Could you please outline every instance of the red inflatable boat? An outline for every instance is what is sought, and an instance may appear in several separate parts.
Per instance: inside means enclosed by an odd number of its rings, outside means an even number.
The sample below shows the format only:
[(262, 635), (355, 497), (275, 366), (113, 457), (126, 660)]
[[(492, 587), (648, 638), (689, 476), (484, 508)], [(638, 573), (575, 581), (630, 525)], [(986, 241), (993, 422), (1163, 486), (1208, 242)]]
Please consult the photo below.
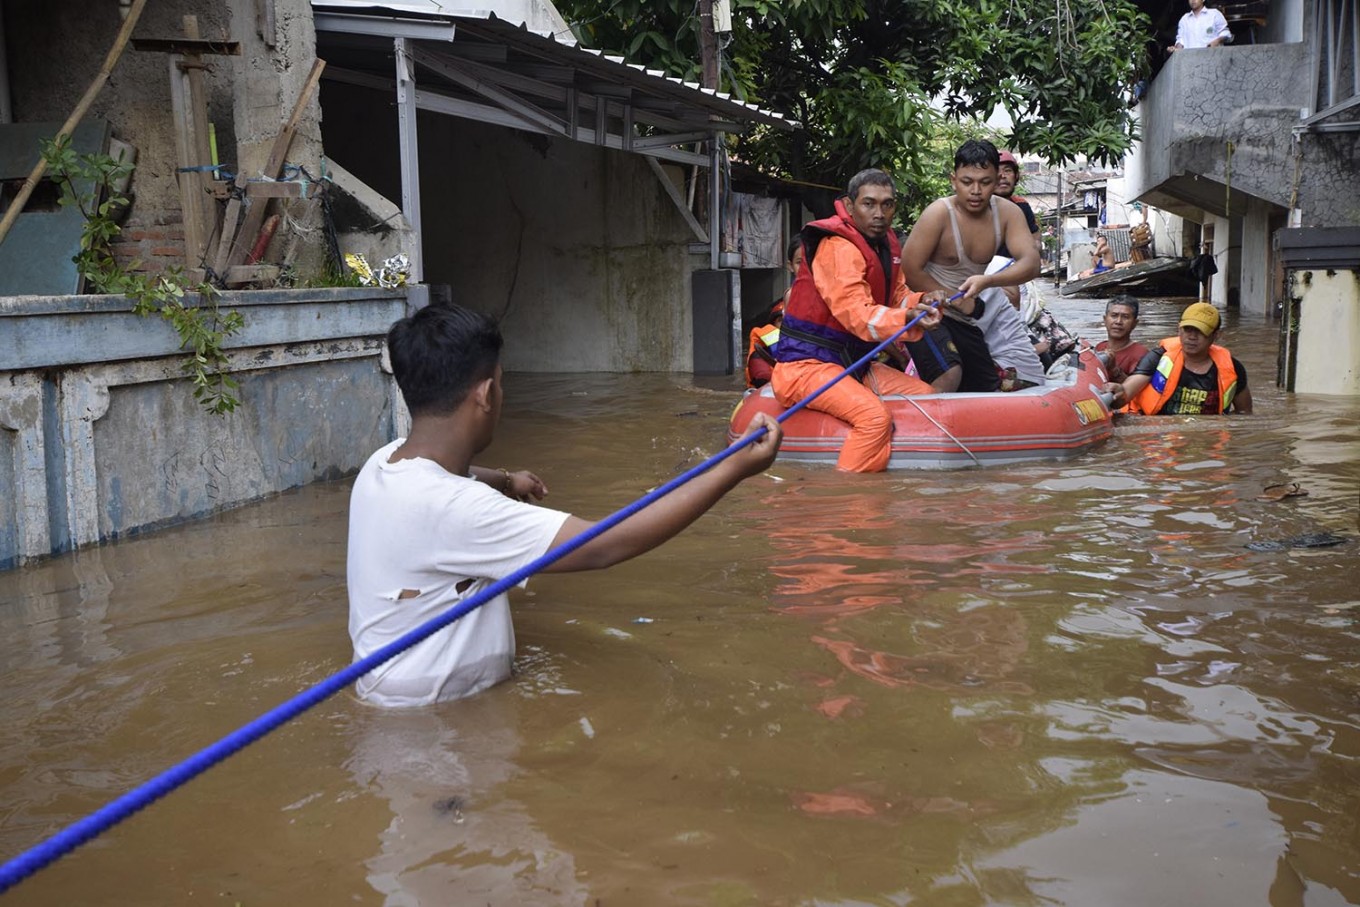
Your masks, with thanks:
[[(889, 468), (943, 469), (967, 466), (1064, 459), (1076, 456), (1111, 437), (1113, 425), (1108, 395), (1101, 394), (1108, 377), (1098, 357), (1087, 347), (1065, 359), (1065, 368), (1052, 368), (1046, 385), (1010, 393), (963, 393), (884, 397), (895, 419)], [(779, 454), (781, 460), (835, 463), (848, 429), (846, 422), (805, 407), (783, 422), (784, 438)], [(747, 391), (731, 417), (728, 434), (730, 442), (744, 434), (754, 413), (764, 412), (776, 417), (784, 412), (768, 385)]]

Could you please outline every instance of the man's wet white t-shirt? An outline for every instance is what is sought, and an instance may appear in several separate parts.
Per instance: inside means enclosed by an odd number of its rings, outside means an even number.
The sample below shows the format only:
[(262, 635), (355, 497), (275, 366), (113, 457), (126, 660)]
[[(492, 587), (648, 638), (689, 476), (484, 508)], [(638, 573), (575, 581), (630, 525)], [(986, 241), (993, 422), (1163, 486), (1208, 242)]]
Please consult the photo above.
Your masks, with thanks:
[[(544, 555), (569, 514), (515, 501), (480, 481), (452, 474), (424, 457), (388, 461), (406, 439), (399, 439), (373, 453), (356, 478), (351, 495), (348, 544), (349, 629), (357, 661)], [(471, 695), (510, 677), (515, 642), (508, 598), (504, 592), (363, 676), (356, 684), (357, 695), (372, 704), (394, 707), (418, 706)]]

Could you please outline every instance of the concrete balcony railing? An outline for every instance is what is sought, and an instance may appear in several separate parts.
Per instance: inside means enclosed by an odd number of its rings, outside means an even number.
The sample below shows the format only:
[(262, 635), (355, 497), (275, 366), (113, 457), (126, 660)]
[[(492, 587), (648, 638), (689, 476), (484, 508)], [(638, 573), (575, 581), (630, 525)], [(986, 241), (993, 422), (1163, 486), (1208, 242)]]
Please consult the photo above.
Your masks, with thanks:
[(1288, 208), (1294, 175), (1292, 133), (1308, 100), (1310, 50), (1305, 44), (1293, 43), (1217, 47), (1177, 52), (1168, 60), (1141, 103), (1142, 143), (1130, 181), (1134, 193), (1167, 210), (1198, 220), (1194, 208), (1224, 216), (1225, 208), (1242, 211), (1248, 195)]

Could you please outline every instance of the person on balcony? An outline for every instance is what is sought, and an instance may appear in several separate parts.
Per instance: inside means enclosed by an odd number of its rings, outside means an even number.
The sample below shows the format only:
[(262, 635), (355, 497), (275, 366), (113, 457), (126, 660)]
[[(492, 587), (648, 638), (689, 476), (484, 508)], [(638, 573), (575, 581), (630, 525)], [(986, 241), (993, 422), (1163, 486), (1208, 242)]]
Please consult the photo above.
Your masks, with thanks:
[(1218, 10), (1207, 8), (1204, 0), (1188, 0), (1190, 11), (1182, 16), (1178, 24), (1176, 43), (1167, 48), (1168, 55), (1180, 50), (1220, 46), (1231, 42), (1233, 37), (1223, 14)]

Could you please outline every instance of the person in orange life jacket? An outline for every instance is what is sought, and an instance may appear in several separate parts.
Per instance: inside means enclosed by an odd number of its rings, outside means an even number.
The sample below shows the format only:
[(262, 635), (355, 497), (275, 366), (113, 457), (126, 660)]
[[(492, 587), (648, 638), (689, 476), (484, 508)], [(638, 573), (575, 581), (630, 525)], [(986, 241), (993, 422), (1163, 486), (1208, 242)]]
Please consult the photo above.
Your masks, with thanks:
[[(944, 293), (912, 293), (902, 277), (898, 239), (890, 228), (897, 201), (892, 178), (879, 169), (863, 170), (850, 180), (846, 199), (836, 200), (836, 214), (803, 227), (804, 260), (790, 292), (776, 350), (771, 386), (780, 405), (794, 406), (921, 314), (921, 321), (903, 336), (920, 338), (923, 325), (937, 324), (941, 315), (928, 304), (944, 299)], [(881, 363), (873, 362), (834, 384), (807, 406), (846, 421), (851, 427), (838, 460), (838, 469), (857, 472), (880, 472), (889, 462), (893, 418), (879, 395), (931, 393), (930, 385)]]
[[(772, 306), (764, 320), (766, 324), (750, 328), (745, 374), (748, 387), (761, 387), (769, 382), (775, 360), (772, 348), (778, 342), (779, 330), (784, 308), (792, 288), (791, 284), (789, 290)], [(796, 239), (788, 245), (785, 267), (795, 279), (803, 261), (802, 239)]]
[[(1042, 383), (1044, 370), (1015, 308), (1008, 302), (1004, 289), (1027, 283), (1039, 274), (1039, 251), (1018, 206), (994, 194), (1001, 157), (993, 144), (984, 140), (968, 140), (956, 150), (951, 181), (955, 194), (934, 201), (922, 214), (903, 247), (903, 270), (910, 285), (926, 290), (959, 291), (960, 299), (950, 301), (941, 328), (929, 330), (922, 340), (907, 344), (919, 374), (939, 392), (1015, 390)], [(985, 271), (1004, 242), (1013, 254), (1014, 264), (988, 275)]]
[(745, 373), (747, 386), (751, 388), (760, 388), (770, 381), (776, 359), (774, 351), (779, 340), (785, 302), (781, 300), (772, 306), (770, 323), (760, 327), (752, 328), (749, 339), (749, 351), (747, 356)]
[(1197, 302), (1187, 308), (1180, 319), (1178, 337), (1164, 339), (1146, 355), (1123, 383), (1129, 400), (1129, 412), (1141, 414), (1219, 414), (1232, 410), (1239, 413), (1252, 413), (1252, 401), (1245, 368), (1226, 348), (1214, 344), (1220, 325), (1220, 315), (1211, 303)]

